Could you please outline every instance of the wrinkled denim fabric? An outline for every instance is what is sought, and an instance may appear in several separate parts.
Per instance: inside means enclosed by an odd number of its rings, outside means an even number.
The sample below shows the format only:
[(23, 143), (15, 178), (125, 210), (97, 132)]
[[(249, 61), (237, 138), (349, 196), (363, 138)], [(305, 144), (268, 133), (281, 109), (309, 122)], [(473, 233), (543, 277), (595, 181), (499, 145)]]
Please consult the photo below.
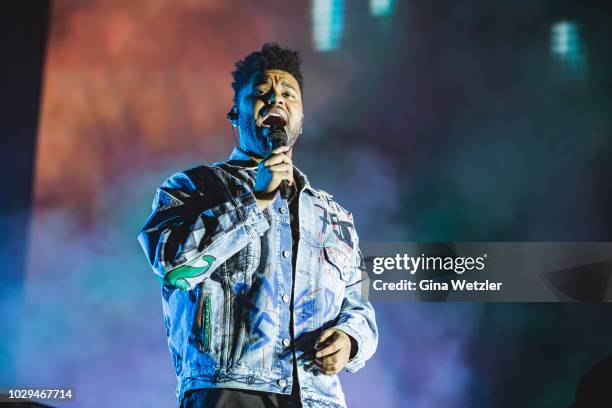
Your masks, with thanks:
[[(266, 210), (261, 211), (252, 192), (257, 168), (233, 164), (250, 158), (236, 148), (227, 162), (195, 167), (172, 175), (157, 189), (150, 216), (141, 230), (138, 239), (154, 272), (162, 285), (162, 302), (168, 343), (178, 382), (176, 393), (179, 404), (186, 390), (198, 388), (233, 388), (290, 394), (292, 387), (292, 352), (296, 353), (301, 400), (304, 407), (346, 407), (345, 398), (337, 375), (325, 375), (313, 365), (315, 343), (323, 329), (338, 328), (354, 339), (357, 345), (357, 352), (344, 369), (351, 373), (359, 370), (376, 350), (378, 338), (374, 309), (363, 295), (369, 286), (351, 213), (336, 203), (328, 193), (311, 187), (305, 175), (295, 167), (294, 173), (299, 203), (299, 240), (296, 260), (295, 287), (292, 294), (292, 243), (288, 203), (279, 196)], [(290, 302), (294, 297), (294, 337), (290, 330)]]

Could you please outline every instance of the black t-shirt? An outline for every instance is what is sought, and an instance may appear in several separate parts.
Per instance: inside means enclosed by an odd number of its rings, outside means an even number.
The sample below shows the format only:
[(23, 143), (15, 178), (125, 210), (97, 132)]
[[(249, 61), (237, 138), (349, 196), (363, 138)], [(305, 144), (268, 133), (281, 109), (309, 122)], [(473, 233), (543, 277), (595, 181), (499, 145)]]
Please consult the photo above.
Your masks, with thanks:
[[(290, 329), (292, 338), (295, 342), (295, 333), (293, 332), (294, 300), (295, 295), (294, 291), (296, 270), (297, 252), (299, 241), (299, 201), (294, 187), (288, 200), (289, 204), (289, 210), (290, 224), (292, 236), (292, 292), (290, 308)], [(295, 352), (293, 349), (293, 377), (292, 396), (296, 396), (299, 400), (299, 382), (297, 374), (297, 362)]]

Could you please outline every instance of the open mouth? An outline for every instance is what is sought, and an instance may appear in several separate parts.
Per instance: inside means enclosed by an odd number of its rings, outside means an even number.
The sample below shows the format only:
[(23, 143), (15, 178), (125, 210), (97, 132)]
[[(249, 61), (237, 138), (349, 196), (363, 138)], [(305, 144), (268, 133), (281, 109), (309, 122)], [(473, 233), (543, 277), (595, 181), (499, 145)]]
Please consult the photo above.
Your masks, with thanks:
[(279, 110), (275, 110), (270, 112), (269, 112), (262, 122), (262, 127), (270, 127), (275, 125), (284, 127), (287, 122), (286, 117), (283, 111)]

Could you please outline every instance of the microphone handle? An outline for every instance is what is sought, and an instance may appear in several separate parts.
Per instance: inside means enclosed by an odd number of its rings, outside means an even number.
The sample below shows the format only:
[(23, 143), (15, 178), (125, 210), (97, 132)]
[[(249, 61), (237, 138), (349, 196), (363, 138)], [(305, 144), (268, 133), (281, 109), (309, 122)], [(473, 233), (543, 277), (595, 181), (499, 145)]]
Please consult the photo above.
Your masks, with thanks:
[[(282, 126), (277, 124), (273, 124), (270, 129), (270, 143), (271, 149), (275, 149), (282, 146), (286, 146), (288, 142), (286, 134)], [(289, 186), (286, 180), (283, 180), (279, 186), (279, 190), (282, 198), (288, 200), (290, 192)]]
[(281, 198), (285, 199), (286, 201), (289, 197), (290, 191), (289, 186), (286, 180), (283, 180), (280, 185), (279, 188), (281, 196)]

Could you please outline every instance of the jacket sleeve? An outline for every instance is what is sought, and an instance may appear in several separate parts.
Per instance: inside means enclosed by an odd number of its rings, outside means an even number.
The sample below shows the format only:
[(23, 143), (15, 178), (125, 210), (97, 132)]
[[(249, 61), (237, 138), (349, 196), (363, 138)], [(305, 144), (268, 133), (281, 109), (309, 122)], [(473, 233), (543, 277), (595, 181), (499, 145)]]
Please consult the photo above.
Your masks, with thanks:
[(236, 193), (232, 193), (226, 182), (222, 180), (211, 169), (201, 166), (198, 171), (191, 170), (176, 173), (162, 183), (157, 190), (153, 201), (151, 214), (140, 231), (138, 238), (153, 272), (159, 277), (160, 281), (183, 290), (193, 289), (195, 285), (207, 278), (216, 268), (247, 245), (254, 238), (262, 234), (269, 228), (269, 224), (263, 215), (252, 192), (247, 189), (233, 189)]
[(364, 366), (366, 361), (371, 358), (376, 350), (378, 342), (378, 331), (375, 318), (375, 312), (371, 304), (367, 299), (369, 287), (369, 279), (360, 249), (357, 245), (351, 265), (350, 281), (347, 285), (345, 291), (345, 296), (339, 314), (333, 327), (341, 330), (353, 338), (357, 345), (357, 351), (353, 358), (350, 359), (344, 369), (352, 373), (357, 371)]

